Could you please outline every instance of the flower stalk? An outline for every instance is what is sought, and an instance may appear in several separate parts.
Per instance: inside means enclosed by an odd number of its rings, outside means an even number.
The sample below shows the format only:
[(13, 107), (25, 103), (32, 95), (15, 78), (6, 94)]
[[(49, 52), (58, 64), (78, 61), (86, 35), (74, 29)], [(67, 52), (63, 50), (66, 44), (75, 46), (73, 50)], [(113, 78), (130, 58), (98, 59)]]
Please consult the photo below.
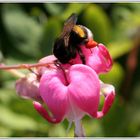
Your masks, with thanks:
[(74, 133), (74, 137), (85, 137), (86, 136), (85, 133), (84, 129), (82, 125), (81, 120), (75, 120), (74, 122), (75, 126)]

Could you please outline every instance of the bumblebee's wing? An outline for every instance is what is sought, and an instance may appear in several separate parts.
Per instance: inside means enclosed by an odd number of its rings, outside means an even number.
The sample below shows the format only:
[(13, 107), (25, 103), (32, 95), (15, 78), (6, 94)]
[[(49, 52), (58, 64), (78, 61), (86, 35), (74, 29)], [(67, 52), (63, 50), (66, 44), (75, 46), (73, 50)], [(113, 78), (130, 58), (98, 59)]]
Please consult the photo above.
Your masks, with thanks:
[(62, 33), (61, 33), (60, 37), (64, 38), (65, 45), (68, 46), (69, 36), (70, 33), (74, 25), (76, 24), (77, 20), (77, 15), (74, 13), (65, 21)]
[(70, 15), (66, 21), (65, 20), (64, 27), (69, 26), (75, 25), (77, 21), (77, 14), (73, 13), (72, 15), (71, 13), (71, 17)]
[(73, 27), (76, 23), (77, 21), (77, 15), (74, 13), (65, 21), (62, 33), (62, 34), (66, 35), (64, 34), (70, 33)]

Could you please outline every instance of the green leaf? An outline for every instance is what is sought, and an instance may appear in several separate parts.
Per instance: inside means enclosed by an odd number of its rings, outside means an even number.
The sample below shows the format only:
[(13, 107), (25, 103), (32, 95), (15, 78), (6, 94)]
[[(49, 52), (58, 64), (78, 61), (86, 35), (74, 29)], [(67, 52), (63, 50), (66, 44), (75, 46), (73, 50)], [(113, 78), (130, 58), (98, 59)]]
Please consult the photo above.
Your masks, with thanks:
[(0, 103), (4, 105), (5, 104), (6, 106), (9, 102), (10, 104), (10, 100), (11, 102), (15, 97), (15, 92), (14, 88), (13, 90), (5, 88), (1, 88), (0, 91)]
[(1, 51), (2, 46), (1, 37), (0, 40), (0, 64), (3, 60), (3, 55)]
[(85, 26), (87, 27), (93, 32), (95, 40), (97, 40), (99, 42), (105, 43), (109, 41), (110, 39), (110, 27), (111, 27), (109, 19), (106, 14), (103, 10), (102, 8), (97, 5), (93, 4), (90, 4), (87, 8), (83, 14), (83, 16), (82, 20)]
[(93, 120), (92, 118), (88, 118), (88, 120), (83, 120), (83, 125), (85, 129), (86, 127), (85, 131), (87, 136), (92, 137), (98, 137), (99, 136), (103, 137), (104, 136), (103, 133), (102, 127), (99, 120), (94, 120), (96, 119)]
[(114, 21), (114, 24), (116, 24), (113, 30), (113, 34), (112, 38), (116, 39), (114, 40), (119, 40), (130, 39), (130, 37), (131, 37), (138, 31), (140, 24), (140, 18), (137, 18), (140, 16), (140, 12), (136, 11), (131, 9), (131, 10), (126, 7), (120, 6), (116, 7), (118, 8), (113, 9), (112, 14), (113, 16), (112, 17)]
[(119, 88), (124, 77), (124, 71), (122, 67), (119, 63), (114, 63), (112, 68), (111, 71), (105, 74), (101, 74), (100, 76), (101, 80), (105, 83), (112, 84), (116, 89), (120, 89)]
[(133, 42), (130, 40), (124, 39), (126, 40), (115, 41), (111, 43), (110, 43), (107, 45), (110, 53), (113, 59), (115, 59), (122, 56), (123, 55), (129, 52), (129, 50), (130, 52), (133, 47)]
[(1, 106), (0, 107), (1, 113), (0, 118), (0, 122), (1, 124), (6, 126), (12, 129), (19, 130), (36, 130), (37, 128), (37, 124), (33, 119), (28, 117), (24, 115), (20, 115), (13, 112), (9, 109), (5, 107)]
[(73, 13), (79, 14), (90, 4), (82, 3), (78, 4), (80, 3), (70, 3), (67, 7), (65, 11), (62, 13), (61, 17), (64, 21), (65, 20)]
[(58, 37), (61, 31), (61, 25), (59, 19), (55, 18), (51, 18), (49, 19), (48, 19), (47, 23), (44, 25), (43, 30), (42, 38), (41, 43), (41, 48), (40, 46), (42, 53), (42, 55), (45, 56), (51, 54), (52, 54), (52, 50), (55, 39)]
[(12, 131), (9, 129), (5, 127), (1, 126), (0, 127), (0, 137), (9, 137), (11, 135)]
[(128, 112), (128, 114), (132, 114), (127, 116), (129, 116), (130, 123), (128, 127), (128, 132), (130, 135), (131, 136), (139, 136), (140, 119), (140, 112), (139, 108), (140, 104), (140, 93), (139, 95), (140, 91), (140, 82), (138, 82), (134, 85), (133, 90), (133, 92), (131, 94), (131, 100), (128, 104), (127, 108)]
[[(12, 53), (16, 56), (18, 55), (14, 48), (15, 48), (20, 52), (24, 54), (32, 57), (39, 57), (40, 53), (39, 48), (39, 41), (41, 33), (41, 28), (39, 24), (33, 18), (28, 15), (19, 7), (14, 9), (13, 7), (16, 7), (13, 5), (5, 5), (3, 9), (3, 21), (6, 29), (9, 36), (10, 41), (11, 39), (12, 44), (13, 45), (9, 46), (10, 53)], [(24, 55), (22, 57), (20, 54), (19, 58), (24, 57)], [(13, 50), (12, 48), (13, 46)]]
[(53, 137), (51, 136), (56, 137), (62, 137), (63, 135), (63, 138), (66, 134), (66, 131), (63, 126), (64, 125), (58, 124), (54, 126), (50, 126), (50, 128), (48, 132), (48, 136)]
[(45, 6), (46, 10), (52, 15), (55, 16), (53, 15), (57, 15), (61, 14), (63, 9), (62, 10), (61, 4), (51, 3), (46, 3)]
[[(116, 93), (115, 101), (112, 106), (108, 113), (106, 115), (101, 121), (102, 129), (104, 133), (105, 138), (106, 137), (115, 136), (126, 136), (126, 130), (128, 126), (129, 120), (128, 122), (128, 117), (130, 114), (128, 116), (126, 109), (126, 104), (124, 104), (123, 100), (120, 100), (120, 96), (119, 98), (118, 93)], [(115, 75), (115, 77), (114, 80), (116, 77)]]
[(1, 51), (0, 52), (0, 64), (3, 60), (3, 55)]

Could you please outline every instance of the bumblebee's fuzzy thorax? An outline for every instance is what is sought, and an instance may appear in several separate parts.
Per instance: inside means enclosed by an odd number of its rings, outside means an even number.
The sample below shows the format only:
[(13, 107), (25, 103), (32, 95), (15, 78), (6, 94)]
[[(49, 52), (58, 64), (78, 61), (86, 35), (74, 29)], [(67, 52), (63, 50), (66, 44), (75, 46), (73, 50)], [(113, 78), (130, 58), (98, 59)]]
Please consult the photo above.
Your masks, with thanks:
[(55, 56), (62, 64), (69, 63), (70, 60), (76, 57), (77, 54), (79, 54), (82, 62), (83, 64), (87, 63), (85, 61), (85, 56), (84, 56), (82, 51), (80, 47), (81, 44), (85, 44), (92, 38), (92, 34), (90, 30), (84, 26), (80, 25), (76, 25), (77, 20), (77, 16), (76, 14), (72, 14), (65, 22), (64, 25), (63, 30), (61, 34), (55, 42), (54, 45), (53, 52)]

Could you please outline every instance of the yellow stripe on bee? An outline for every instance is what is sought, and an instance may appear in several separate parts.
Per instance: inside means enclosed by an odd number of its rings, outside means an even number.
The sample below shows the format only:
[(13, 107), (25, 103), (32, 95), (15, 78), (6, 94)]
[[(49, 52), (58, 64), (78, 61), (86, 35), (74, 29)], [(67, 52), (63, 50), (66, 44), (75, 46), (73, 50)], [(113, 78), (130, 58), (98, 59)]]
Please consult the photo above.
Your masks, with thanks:
[(84, 38), (85, 36), (85, 32), (84, 31), (80, 26), (76, 25), (73, 27), (73, 31), (77, 33), (81, 38)]

